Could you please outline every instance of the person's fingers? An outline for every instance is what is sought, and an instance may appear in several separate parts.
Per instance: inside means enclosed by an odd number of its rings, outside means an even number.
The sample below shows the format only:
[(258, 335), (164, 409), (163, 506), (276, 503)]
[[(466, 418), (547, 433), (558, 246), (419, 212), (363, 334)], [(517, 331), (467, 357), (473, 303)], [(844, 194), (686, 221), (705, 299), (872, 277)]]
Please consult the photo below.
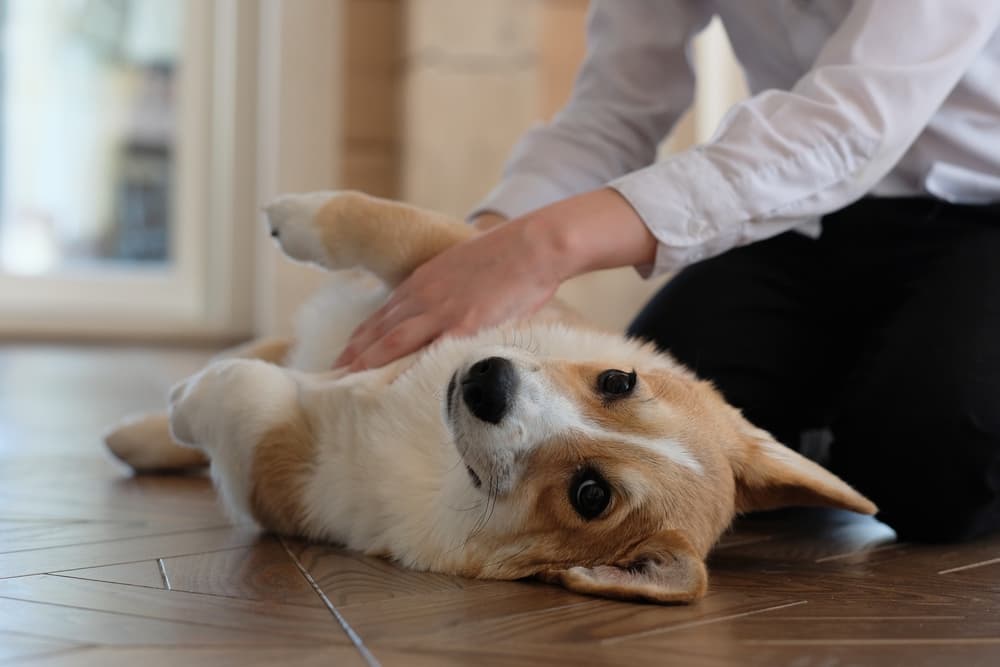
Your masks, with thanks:
[(441, 332), (441, 328), (437, 326), (433, 318), (425, 316), (416, 316), (405, 320), (391, 329), (387, 333), (358, 353), (350, 365), (350, 371), (355, 372), (379, 367), (413, 352), (437, 338)]
[(393, 297), (372, 314), (353, 331), (344, 349), (332, 365), (334, 369), (350, 365), (360, 353), (369, 347), (403, 320), (412, 314), (414, 308), (405, 308), (398, 298)]
[(363, 351), (383, 335), (385, 330), (384, 317), (373, 315), (364, 322), (352, 332), (347, 344), (333, 364), (334, 369), (350, 365), (357, 357)]

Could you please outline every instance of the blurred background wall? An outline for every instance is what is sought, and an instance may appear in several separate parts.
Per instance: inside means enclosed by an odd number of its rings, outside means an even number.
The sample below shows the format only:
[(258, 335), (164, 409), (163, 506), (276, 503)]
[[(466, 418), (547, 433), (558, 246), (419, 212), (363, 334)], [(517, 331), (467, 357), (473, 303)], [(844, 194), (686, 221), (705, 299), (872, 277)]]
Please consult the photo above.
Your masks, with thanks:
[[(525, 129), (552, 116), (567, 99), (585, 48), (586, 0), (39, 0), (0, 0), (5, 49), (24, 43), (32, 67), (11, 69), (0, 85), (0, 118), (7, 118), (3, 138), (4, 211), (0, 226), (0, 330), (0, 334), (233, 338), (288, 330), (295, 307), (325, 276), (282, 259), (261, 231), (256, 206), (281, 192), (350, 187), (462, 216), (496, 183), (509, 150)], [(69, 210), (61, 219), (112, 208), (113, 193), (120, 192), (123, 154), (138, 185), (139, 202), (128, 221), (110, 214), (86, 219), (109, 240), (128, 230), (137, 245), (121, 257), (109, 256), (107, 239), (86, 263), (41, 265), (25, 243), (10, 240), (55, 226), (45, 211)], [(663, 146), (663, 153), (683, 149), (708, 136), (727, 107), (746, 93), (721, 27), (715, 23), (699, 37), (693, 53), (700, 79), (695, 104)], [(600, 322), (621, 329), (657, 284), (640, 280), (630, 268), (581, 277), (564, 286), (562, 295)], [(78, 87), (89, 85), (86, 107), (53, 99), (71, 88), (50, 87), (41, 136), (66, 136), (39, 153), (12, 121), (34, 118), (17, 91), (31, 89), (29, 72), (46, 68)], [(126, 149), (135, 138), (121, 139), (111, 130), (129, 125), (141, 110), (155, 127), (160, 154)], [(88, 70), (86, 81), (66, 67), (68, 33), (79, 43), (82, 30), (92, 59), (107, 66)], [(54, 235), (49, 244), (55, 253), (81, 248), (79, 237)], [(10, 194), (18, 189), (38, 193), (39, 206), (17, 208)], [(157, 317), (171, 298), (172, 317)], [(109, 89), (124, 100), (120, 106), (111, 103)], [(30, 30), (49, 36), (48, 43), (32, 37)], [(39, 167), (41, 157), (58, 167)]]

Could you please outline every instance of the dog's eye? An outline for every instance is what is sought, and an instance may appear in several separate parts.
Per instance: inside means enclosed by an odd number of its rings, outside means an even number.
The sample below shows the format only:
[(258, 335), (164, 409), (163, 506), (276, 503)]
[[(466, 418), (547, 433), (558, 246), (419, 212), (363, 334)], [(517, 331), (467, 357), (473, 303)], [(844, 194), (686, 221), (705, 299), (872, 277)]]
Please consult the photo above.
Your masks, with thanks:
[(593, 470), (585, 470), (577, 475), (570, 487), (569, 494), (572, 506), (583, 519), (590, 520), (598, 517), (604, 512), (611, 500), (611, 490), (606, 480)]
[(637, 375), (635, 371), (627, 372), (615, 369), (611, 369), (603, 372), (598, 376), (597, 385), (599, 391), (604, 395), (610, 397), (621, 396), (629, 394), (634, 388), (636, 384)]

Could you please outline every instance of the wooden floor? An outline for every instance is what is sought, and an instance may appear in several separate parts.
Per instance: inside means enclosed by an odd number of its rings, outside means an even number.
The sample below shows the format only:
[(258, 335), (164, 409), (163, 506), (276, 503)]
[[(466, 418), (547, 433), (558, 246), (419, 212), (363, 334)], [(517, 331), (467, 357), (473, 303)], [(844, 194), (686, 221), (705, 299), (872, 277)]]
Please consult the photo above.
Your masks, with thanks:
[(489, 583), (403, 571), (390, 564), (334, 548), (260, 536), (249, 526), (232, 524), (219, 512), (209, 480), (203, 477), (132, 478), (106, 457), (99, 438), (103, 428), (125, 413), (159, 406), (170, 383), (198, 367), (208, 354), (200, 351), (10, 345), (0, 348), (0, 664), (155, 667), (159, 665), (477, 665), (793, 665), (797, 667), (848, 665), (1000, 665), (1000, 538), (958, 547), (923, 547), (892, 543), (891, 531), (876, 522), (837, 514), (810, 513), (745, 520), (726, 538), (711, 561), (711, 593), (696, 606), (667, 607), (600, 601), (532, 582)]

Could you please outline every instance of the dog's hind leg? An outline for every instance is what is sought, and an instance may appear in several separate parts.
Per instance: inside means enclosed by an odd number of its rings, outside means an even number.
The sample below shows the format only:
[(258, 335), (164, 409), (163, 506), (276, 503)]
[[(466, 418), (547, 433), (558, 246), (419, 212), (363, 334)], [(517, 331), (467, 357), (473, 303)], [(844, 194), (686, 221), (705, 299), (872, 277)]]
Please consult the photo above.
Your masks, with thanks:
[(359, 267), (369, 270), (390, 286), (395, 286), (428, 259), (476, 233), (473, 228), (449, 217), (404, 204), (377, 198), (356, 192), (317, 192), (300, 195), (285, 195), (266, 207), (266, 211), (272, 232), (286, 254), (295, 259), (333, 269)]
[[(171, 435), (167, 414), (159, 412), (131, 416), (114, 426), (104, 437), (106, 446), (111, 453), (138, 473), (176, 471), (184, 471), (203, 467), (209, 463), (203, 452), (177, 443)], [(235, 359), (257, 359), (279, 365), (284, 365), (292, 345), (292, 339), (272, 337), (254, 340), (221, 352), (212, 360)]]
[(239, 516), (250, 516), (267, 529), (286, 534), (302, 534), (305, 517), (301, 500), (303, 487), (312, 473), (316, 455), (316, 444), (310, 420), (301, 404), (302, 388), (300, 381), (302, 374), (255, 360), (231, 359), (216, 362), (174, 387), (170, 396), (169, 418), (171, 431), (179, 441), (210, 455), (213, 479), (228, 508)]
[(167, 472), (179, 472), (200, 468), (208, 464), (208, 460), (202, 452), (178, 444), (171, 436), (167, 414), (163, 412), (130, 416), (117, 424), (105, 435), (104, 440), (109, 451), (118, 459), (126, 464), (138, 473)]

